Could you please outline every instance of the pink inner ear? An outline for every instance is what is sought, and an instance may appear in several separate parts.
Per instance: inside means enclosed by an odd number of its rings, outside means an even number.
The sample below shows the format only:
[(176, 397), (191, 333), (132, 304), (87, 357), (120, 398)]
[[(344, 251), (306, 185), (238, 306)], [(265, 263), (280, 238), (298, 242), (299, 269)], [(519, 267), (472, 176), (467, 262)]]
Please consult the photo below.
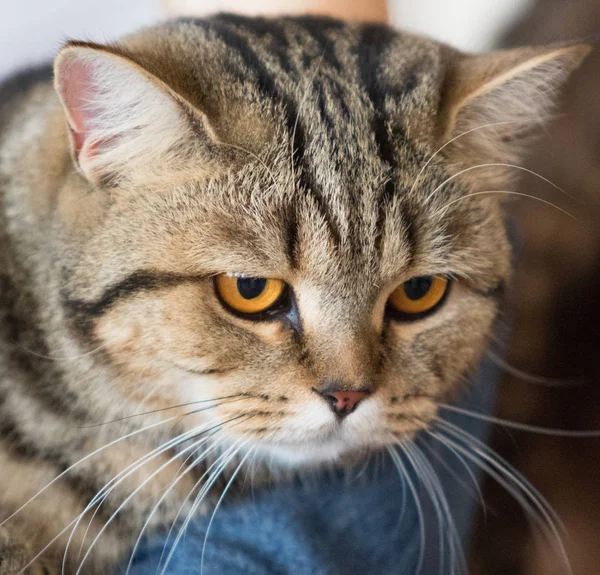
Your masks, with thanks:
[[(74, 142), (75, 154), (78, 159), (93, 129), (94, 111), (91, 104), (94, 100), (93, 95), (98, 91), (98, 85), (94, 82), (90, 68), (90, 64), (75, 56), (71, 58), (60, 67), (58, 82), (65, 107), (69, 113), (69, 123)], [(95, 148), (95, 143), (89, 142), (85, 152), (87, 156), (92, 156)]]

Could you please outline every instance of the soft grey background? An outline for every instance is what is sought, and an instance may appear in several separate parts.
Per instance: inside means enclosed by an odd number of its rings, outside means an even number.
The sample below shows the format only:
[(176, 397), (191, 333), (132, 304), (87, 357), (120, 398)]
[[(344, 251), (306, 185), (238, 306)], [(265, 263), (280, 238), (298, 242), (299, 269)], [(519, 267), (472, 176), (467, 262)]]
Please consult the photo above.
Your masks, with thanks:
[(50, 60), (64, 41), (71, 38), (102, 42), (114, 39), (141, 26), (152, 24), (162, 17), (159, 0), (0, 0), (0, 78), (22, 66)]
[[(21, 67), (50, 60), (64, 41), (69, 38), (92, 40), (100, 42), (116, 39), (123, 34), (153, 23), (164, 17), (159, 0), (0, 0), (0, 78)], [(531, 4), (533, 0), (389, 0), (389, 10), (393, 23), (400, 27), (427, 34), (464, 49), (479, 50), (491, 47), (502, 30), (511, 23)], [(217, 11), (222, 4), (221, 0), (204, 0), (203, 5), (207, 12)]]

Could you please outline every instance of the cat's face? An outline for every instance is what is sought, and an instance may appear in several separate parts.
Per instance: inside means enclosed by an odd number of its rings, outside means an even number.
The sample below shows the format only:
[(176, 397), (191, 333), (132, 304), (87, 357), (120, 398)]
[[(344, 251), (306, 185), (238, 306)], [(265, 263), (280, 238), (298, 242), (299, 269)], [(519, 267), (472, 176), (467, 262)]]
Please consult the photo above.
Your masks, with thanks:
[[(118, 382), (125, 393), (161, 407), (210, 398), (229, 398), (221, 406), (203, 415), (228, 419), (245, 414), (230, 431), (236, 435), (251, 431), (253, 440), (262, 441), (288, 457), (321, 458), (352, 449), (380, 446), (422, 426), (435, 414), (435, 401), (452, 392), (466, 372), (477, 363), (498, 307), (498, 297), (508, 269), (508, 250), (500, 215), (491, 205), (471, 206), (471, 213), (452, 213), (436, 221), (410, 220), (414, 229), (410, 241), (403, 213), (419, 213), (418, 203), (401, 202), (381, 215), (376, 200), (381, 184), (376, 180), (371, 190), (360, 189), (361, 202), (347, 204), (348, 220), (340, 222), (342, 241), (338, 243), (310, 196), (289, 190), (291, 180), (282, 178), (281, 185), (289, 188), (282, 196), (266, 179), (250, 190), (233, 178), (207, 187), (199, 181), (153, 196), (128, 200), (113, 208), (85, 251), (86, 275), (103, 273), (101, 266), (119, 267), (119, 276), (129, 279), (132, 290), (109, 304), (93, 322), (94, 345), (103, 345), (112, 362), (118, 363)], [(405, 290), (403, 282), (424, 275), (451, 279), (426, 313), (398, 313), (389, 298)], [(358, 391), (367, 394), (346, 418), (335, 414), (328, 394), (339, 391)], [(388, 233), (380, 238), (369, 232), (369, 220), (379, 217), (389, 220)], [(218, 275), (226, 273), (279, 280), (266, 285)], [(292, 243), (287, 215), (291, 208), (298, 211)], [(427, 283), (417, 286), (416, 303), (427, 298)], [(101, 263), (107, 249), (111, 249), (111, 263)], [(431, 192), (439, 181), (423, 181)], [(487, 241), (497, 249), (484, 249)], [(474, 266), (474, 253), (482, 262)]]
[[(221, 433), (260, 447), (259, 451), (289, 463), (311, 464), (395, 443), (425, 427), (436, 415), (436, 404), (452, 395), (477, 365), (488, 339), (510, 271), (510, 253), (500, 206), (488, 187), (498, 176), (469, 180), (455, 176), (477, 157), (472, 148), (436, 151), (470, 115), (480, 118), (482, 112), (469, 102), (472, 91), (497, 92), (489, 75), (460, 84), (459, 55), (431, 42), (375, 28), (291, 21), (254, 25), (217, 20), (211, 25), (178, 24), (158, 38), (143, 35), (131, 41), (130, 53), (85, 46), (67, 48), (57, 64), (57, 86), (69, 117), (76, 160), (95, 190), (86, 190), (80, 175), (73, 175), (67, 188), (64, 214), (64, 298), (74, 332), (90, 349), (100, 346), (114, 376), (109, 384), (141, 410), (214, 399), (185, 409), (208, 409), (183, 418), (183, 425), (194, 426), (199, 420), (226, 422)], [(243, 47), (231, 48), (234, 36)]]

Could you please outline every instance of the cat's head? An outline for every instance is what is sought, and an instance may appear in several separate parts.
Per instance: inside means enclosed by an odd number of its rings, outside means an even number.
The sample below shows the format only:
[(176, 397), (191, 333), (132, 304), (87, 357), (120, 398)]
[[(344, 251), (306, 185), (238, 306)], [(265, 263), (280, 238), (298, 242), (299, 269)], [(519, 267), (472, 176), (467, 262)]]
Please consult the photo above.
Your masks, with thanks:
[[(72, 331), (88, 349), (102, 348), (101, 363), (112, 375), (106, 383), (140, 411), (215, 398), (216, 406), (200, 415), (224, 423), (221, 433), (254, 444), (286, 461), (311, 463), (395, 443), (427, 425), (435, 415), (437, 402), (451, 396), (477, 365), (487, 343), (510, 272), (510, 249), (503, 221), (500, 192), (510, 191), (508, 172), (495, 164), (513, 164), (531, 130), (549, 108), (553, 94), (588, 51), (585, 47), (562, 47), (468, 56), (431, 41), (382, 27), (316, 19), (256, 20), (220, 16), (214, 20), (178, 22), (143, 32), (114, 47), (71, 42), (56, 60), (56, 87), (66, 112), (75, 167), (67, 177), (61, 202), (63, 298)], [(201, 402), (186, 411), (213, 405)]]

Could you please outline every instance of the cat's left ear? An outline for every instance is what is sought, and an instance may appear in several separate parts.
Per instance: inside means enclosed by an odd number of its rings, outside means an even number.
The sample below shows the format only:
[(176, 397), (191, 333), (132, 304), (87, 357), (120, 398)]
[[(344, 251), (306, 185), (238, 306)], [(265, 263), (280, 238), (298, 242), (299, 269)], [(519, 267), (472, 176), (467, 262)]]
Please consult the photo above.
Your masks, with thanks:
[(216, 138), (206, 117), (173, 89), (156, 76), (126, 56), (108, 47), (83, 43), (69, 43), (59, 54), (55, 62), (55, 88), (64, 107), (70, 131), (74, 158), (82, 174), (93, 184), (109, 183), (113, 185), (151, 180), (162, 177), (191, 163)]
[(460, 55), (450, 61), (444, 90), (445, 94), (441, 111), (441, 144), (455, 139), (447, 151), (453, 160), (463, 164), (477, 162), (514, 162), (522, 153), (524, 148), (558, 103), (558, 98), (564, 85), (573, 71), (577, 69), (591, 50), (591, 46), (580, 44), (572, 46), (518, 49), (477, 55)]

